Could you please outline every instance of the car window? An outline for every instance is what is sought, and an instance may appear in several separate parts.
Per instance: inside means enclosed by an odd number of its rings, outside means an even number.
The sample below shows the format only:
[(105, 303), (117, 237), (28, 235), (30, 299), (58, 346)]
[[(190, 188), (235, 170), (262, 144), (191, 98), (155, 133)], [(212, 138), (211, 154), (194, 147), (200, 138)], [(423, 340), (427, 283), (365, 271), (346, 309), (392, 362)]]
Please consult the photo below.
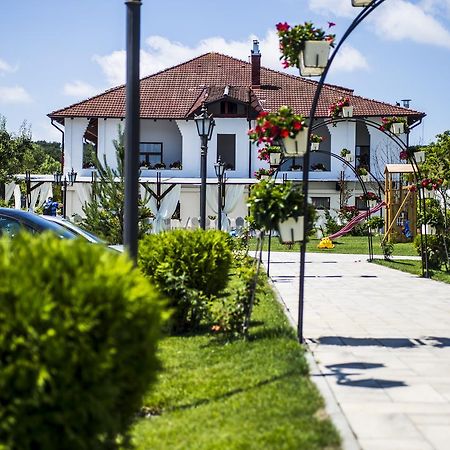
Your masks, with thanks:
[(0, 217), (0, 233), (2, 236), (5, 235), (11, 237), (13, 237), (23, 229), (20, 222), (14, 219), (6, 217)]

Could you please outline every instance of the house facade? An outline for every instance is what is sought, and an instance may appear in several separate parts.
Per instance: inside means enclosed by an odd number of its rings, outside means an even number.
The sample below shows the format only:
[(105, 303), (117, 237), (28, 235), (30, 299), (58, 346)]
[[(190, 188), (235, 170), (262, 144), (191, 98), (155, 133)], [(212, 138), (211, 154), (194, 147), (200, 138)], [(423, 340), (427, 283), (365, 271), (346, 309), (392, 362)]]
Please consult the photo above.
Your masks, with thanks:
[[(247, 134), (260, 111), (274, 111), (283, 105), (289, 105), (297, 113), (308, 116), (317, 83), (311, 80), (265, 68), (261, 64), (261, 55), (255, 41), (249, 63), (217, 53), (209, 53), (142, 79), (140, 84), (141, 106), (140, 142), (141, 184), (151, 186), (154, 193), (156, 183), (161, 184), (163, 193), (170, 186), (176, 185), (169, 209), (174, 207), (183, 227), (199, 215), (200, 156), (200, 141), (194, 119), (204, 103), (215, 122), (212, 138), (208, 143), (207, 169), (208, 199), (207, 214), (213, 216), (217, 215), (217, 180), (213, 166), (219, 157), (228, 165), (226, 186), (228, 199), (225, 209), (230, 219), (247, 216), (246, 204), (249, 186), (255, 182), (254, 173), (258, 168), (267, 168), (269, 164), (258, 159), (258, 146), (249, 142)], [(383, 168), (376, 172), (372, 170), (379, 162), (377, 154), (386, 144), (386, 135), (379, 130), (382, 116), (405, 116), (411, 125), (421, 120), (425, 114), (406, 108), (356, 96), (351, 89), (325, 84), (317, 109), (314, 133), (324, 137), (319, 153), (311, 153), (310, 182), (310, 199), (320, 208), (338, 209), (342, 200), (337, 183), (344, 179), (353, 195), (348, 201), (354, 204), (361, 191), (355, 175), (331, 154), (338, 154), (344, 148), (350, 150), (354, 167), (365, 166), (377, 177), (383, 175)], [(64, 174), (73, 169), (78, 173), (77, 182), (68, 192), (68, 212), (82, 215), (82, 204), (89, 199), (91, 182), (96, 170), (88, 165), (88, 151), (94, 151), (100, 161), (105, 161), (113, 168), (117, 166), (114, 142), (118, 137), (118, 130), (125, 127), (125, 86), (119, 86), (99, 95), (49, 114), (50, 120), (62, 130), (64, 146)], [(342, 96), (347, 97), (354, 108), (353, 119), (331, 123), (328, 116), (328, 106)], [(303, 169), (302, 158), (288, 159), (280, 168), (279, 177), (301, 181), (303, 170), (292, 170), (299, 166)], [(312, 169), (320, 163), (325, 170), (317, 171)]]

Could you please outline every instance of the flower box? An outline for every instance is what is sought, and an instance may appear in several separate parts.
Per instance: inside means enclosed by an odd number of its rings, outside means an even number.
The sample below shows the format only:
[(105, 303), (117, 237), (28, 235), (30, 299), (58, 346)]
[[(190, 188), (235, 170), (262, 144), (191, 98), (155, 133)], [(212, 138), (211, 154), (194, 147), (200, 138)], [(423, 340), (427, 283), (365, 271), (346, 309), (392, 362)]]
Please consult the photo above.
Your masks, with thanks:
[(403, 134), (404, 132), (404, 123), (400, 122), (396, 123), (392, 123), (390, 129), (390, 131), (394, 134)]
[(315, 151), (319, 150), (320, 146), (320, 143), (316, 142), (311, 142), (310, 149), (311, 147), (311, 151)]
[(414, 152), (415, 159), (417, 163), (420, 163), (425, 161), (425, 153), (424, 151)]
[(290, 156), (302, 156), (306, 153), (307, 141), (307, 136), (308, 132), (307, 127), (303, 127), (303, 129), (297, 134), (295, 138), (290, 138), (290, 137), (282, 139), (284, 150), (284, 154), (289, 157)]
[(294, 242), (298, 242), (303, 241), (304, 237), (304, 216), (301, 216), (296, 219), (290, 218), (283, 222), (280, 222), (278, 225), (280, 240), (285, 243)]
[(369, 209), (371, 209), (376, 206), (377, 202), (376, 200), (369, 200), (367, 201)]
[(368, 175), (360, 175), (361, 181), (364, 182), (369, 182), (370, 178), (371, 177), (367, 174)]
[(281, 153), (270, 153), (269, 155), (270, 161), (270, 165), (277, 166), (280, 164), (281, 160)]
[(342, 117), (344, 118), (348, 118), (353, 117), (353, 106), (343, 106), (342, 109)]
[(260, 175), (260, 180), (266, 180), (270, 179), (270, 175)]
[(352, 162), (353, 159), (351, 154), (346, 154), (344, 157), (344, 159), (348, 162)]
[(325, 41), (305, 41), (303, 49), (299, 52), (300, 72), (301, 76), (321, 76), (328, 62), (329, 55), (331, 46), (329, 42)]
[(373, 0), (352, 0), (352, 6), (355, 7), (364, 7), (368, 6), (371, 2)]

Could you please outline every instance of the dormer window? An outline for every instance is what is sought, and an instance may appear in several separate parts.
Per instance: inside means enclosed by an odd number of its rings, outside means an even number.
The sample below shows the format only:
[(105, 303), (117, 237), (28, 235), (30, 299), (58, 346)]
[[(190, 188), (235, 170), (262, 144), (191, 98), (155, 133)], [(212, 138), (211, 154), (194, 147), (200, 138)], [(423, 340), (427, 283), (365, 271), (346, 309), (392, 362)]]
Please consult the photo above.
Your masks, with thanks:
[(233, 114), (237, 114), (237, 104), (232, 102), (226, 101), (221, 101), (220, 104), (220, 114), (229, 115)]

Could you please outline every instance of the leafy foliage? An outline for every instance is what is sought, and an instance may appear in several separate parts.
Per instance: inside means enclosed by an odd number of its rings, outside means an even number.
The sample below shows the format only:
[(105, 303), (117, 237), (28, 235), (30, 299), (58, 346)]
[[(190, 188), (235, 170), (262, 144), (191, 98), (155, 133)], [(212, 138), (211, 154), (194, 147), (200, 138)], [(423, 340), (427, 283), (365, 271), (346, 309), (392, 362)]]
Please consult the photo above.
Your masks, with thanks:
[(213, 230), (177, 230), (154, 235), (147, 235), (141, 240), (139, 248), (139, 265), (144, 274), (170, 299), (170, 306), (174, 309), (172, 317), (173, 329), (177, 331), (184, 331), (196, 329), (206, 314), (208, 301), (220, 293), (227, 285), (232, 258), (231, 246), (225, 233)]
[[(125, 196), (124, 175), (124, 134), (119, 127), (119, 138), (113, 142), (116, 150), (117, 166), (117, 170), (110, 167), (107, 163), (105, 157), (103, 165), (97, 161), (97, 167), (99, 175), (99, 180), (94, 182), (92, 186), (92, 199), (83, 206), (83, 211), (86, 216), (83, 222), (85, 228), (102, 238), (110, 244), (119, 244), (123, 242), (124, 220), (124, 200)], [(150, 210), (146, 205), (148, 198), (139, 199), (139, 211), (138, 215), (139, 225), (139, 237), (141, 237), (151, 229), (148, 220), (152, 215)]]
[[(448, 261), (447, 250), (450, 246), (450, 239), (448, 236), (436, 235), (427, 235), (426, 238), (426, 242), (424, 242), (424, 249), (427, 253), (428, 261), (428, 268), (433, 269), (440, 270), (443, 264), (447, 264), (446, 270), (448, 270)], [(414, 240), (414, 245), (416, 249), (418, 254), (424, 258), (424, 255), (422, 254), (421, 241), (421, 236), (417, 235)], [(423, 236), (422, 239), (425, 239)]]
[(37, 237), (23, 234), (12, 240), (0, 239), (0, 271), (3, 275), (0, 290), (0, 448), (7, 450), (114, 449), (126, 447), (131, 418), (140, 406), (142, 397), (154, 378), (159, 365), (155, 354), (161, 319), (161, 304), (159, 295), (125, 256), (83, 241), (60, 240), (46, 234)]
[[(252, 187), (249, 199), (250, 214), (257, 228), (266, 230), (266, 231), (278, 229), (278, 223), (286, 220), (291, 217), (296, 219), (304, 215), (303, 200), (303, 195), (299, 185), (295, 185), (290, 181), (278, 184), (272, 181), (267, 180), (263, 180)], [(305, 235), (313, 228), (315, 216), (315, 210), (312, 205), (308, 205), (308, 223), (305, 227)]]

